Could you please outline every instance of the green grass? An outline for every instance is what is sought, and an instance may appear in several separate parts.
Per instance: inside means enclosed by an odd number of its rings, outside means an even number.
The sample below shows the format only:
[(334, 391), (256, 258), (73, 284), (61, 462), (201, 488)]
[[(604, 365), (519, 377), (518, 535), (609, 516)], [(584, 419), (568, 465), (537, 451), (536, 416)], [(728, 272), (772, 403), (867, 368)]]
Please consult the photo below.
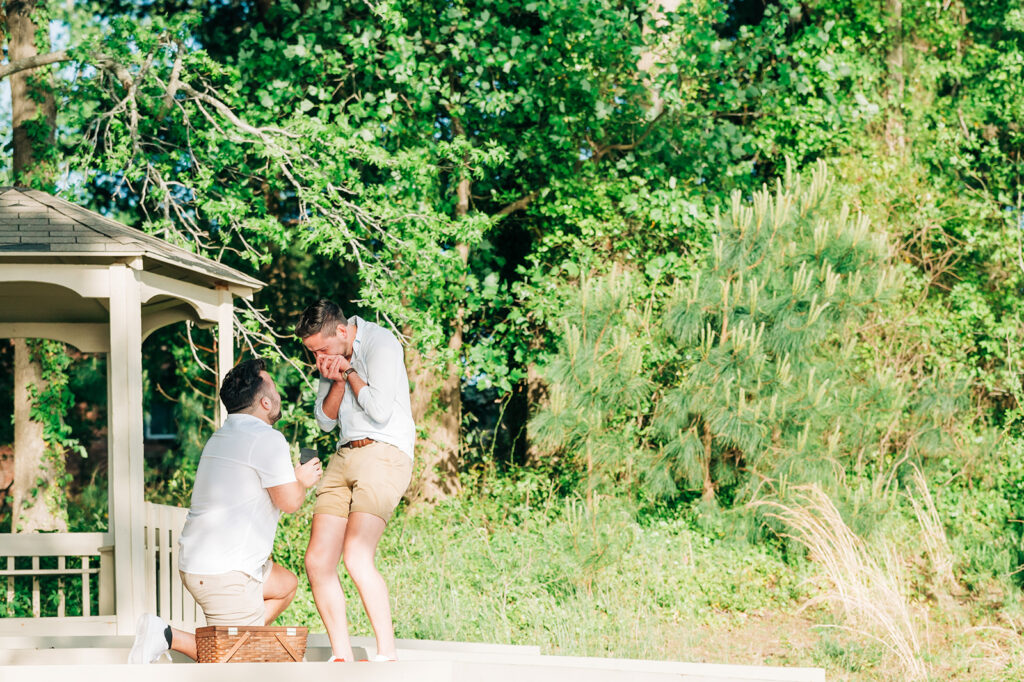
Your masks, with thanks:
[[(693, 660), (695, 651), (707, 648), (702, 631), (771, 613), (793, 614), (803, 595), (806, 564), (795, 569), (767, 548), (710, 538), (692, 529), (684, 519), (661, 520), (642, 527), (616, 508), (589, 514), (579, 502), (551, 501), (546, 506), (506, 514), (506, 507), (482, 498), (452, 500), (431, 511), (415, 515), (399, 514), (388, 527), (379, 549), (378, 564), (390, 587), (397, 637), (539, 645), (545, 654)], [(283, 522), (274, 557), (302, 576), (302, 553), (309, 530), (305, 513)], [(297, 597), (283, 619), (323, 630), (303, 577)], [(372, 634), (352, 583), (343, 575), (352, 634)], [(730, 653), (702, 654), (724, 662)]]
[[(643, 524), (610, 501), (589, 514), (581, 502), (541, 495), (539, 506), (496, 492), (467, 495), (414, 515), (401, 509), (382, 538), (377, 562), (390, 587), (397, 637), (537, 645), (546, 654), (825, 668), (829, 681), (905, 679), (899, 663), (879, 641), (845, 623), (843, 614), (813, 604), (827, 586), (815, 565), (793, 552), (787, 560), (775, 544), (750, 544), (738, 535), (695, 523), (696, 513), (673, 518), (663, 515)], [(1020, 619), (1006, 605), (995, 611), (969, 599), (941, 606), (922, 596), (915, 600), (925, 666), (933, 680), (1017, 680), (1024, 662)], [(300, 575), (300, 592), (280, 622), (307, 625), (315, 632), (323, 630), (304, 576), (302, 559), (308, 534), (312, 500), (301, 514), (282, 518), (274, 558)], [(342, 569), (352, 635), (373, 635), (356, 592)]]

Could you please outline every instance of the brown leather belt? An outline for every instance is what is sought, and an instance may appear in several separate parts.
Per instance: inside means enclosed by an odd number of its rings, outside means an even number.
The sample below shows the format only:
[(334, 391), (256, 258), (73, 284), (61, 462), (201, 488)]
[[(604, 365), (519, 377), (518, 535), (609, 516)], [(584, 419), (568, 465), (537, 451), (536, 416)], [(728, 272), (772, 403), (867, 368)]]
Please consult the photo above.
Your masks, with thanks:
[(363, 447), (375, 442), (372, 438), (364, 438), (350, 441), (340, 447), (347, 448), (358, 448)]

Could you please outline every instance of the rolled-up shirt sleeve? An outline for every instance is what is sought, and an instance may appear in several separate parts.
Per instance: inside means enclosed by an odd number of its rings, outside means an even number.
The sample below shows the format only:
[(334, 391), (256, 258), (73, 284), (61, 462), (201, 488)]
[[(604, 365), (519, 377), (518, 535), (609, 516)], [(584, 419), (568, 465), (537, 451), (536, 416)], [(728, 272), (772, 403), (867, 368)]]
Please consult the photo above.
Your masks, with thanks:
[(390, 419), (396, 403), (396, 392), (399, 388), (400, 372), (404, 366), (403, 349), (396, 339), (392, 342), (383, 344), (372, 353), (366, 362), (367, 376), (363, 378), (367, 385), (361, 389), (357, 397), (357, 402), (369, 418), (378, 424), (386, 424)]
[(317, 399), (316, 399), (314, 412), (316, 420), (321, 430), (328, 432), (332, 431), (337, 425), (337, 419), (330, 418), (323, 412), (323, 403), (333, 383), (330, 379), (321, 378), (319, 382)]

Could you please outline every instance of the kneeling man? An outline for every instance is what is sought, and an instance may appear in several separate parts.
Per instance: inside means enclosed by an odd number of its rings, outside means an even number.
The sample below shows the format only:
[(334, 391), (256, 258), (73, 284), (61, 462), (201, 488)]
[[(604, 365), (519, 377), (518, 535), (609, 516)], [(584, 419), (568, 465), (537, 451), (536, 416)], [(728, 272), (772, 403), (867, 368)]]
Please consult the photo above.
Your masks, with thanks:
[[(229, 414), (222, 427), (214, 433), (204, 447), (196, 473), (191, 505), (179, 542), (179, 565), (182, 582), (203, 610), (208, 625), (268, 625), (289, 606), (297, 587), (296, 575), (269, 560), (281, 510), (289, 514), (300, 509), (306, 493), (322, 476), (319, 458), (293, 468), (286, 438), (271, 426), (281, 417), (281, 398), (261, 358), (241, 363), (227, 373), (219, 394)], [(151, 663), (171, 648), (196, 660), (195, 635), (172, 628), (154, 614), (143, 614), (138, 621), (136, 639), (129, 656), (129, 663)]]

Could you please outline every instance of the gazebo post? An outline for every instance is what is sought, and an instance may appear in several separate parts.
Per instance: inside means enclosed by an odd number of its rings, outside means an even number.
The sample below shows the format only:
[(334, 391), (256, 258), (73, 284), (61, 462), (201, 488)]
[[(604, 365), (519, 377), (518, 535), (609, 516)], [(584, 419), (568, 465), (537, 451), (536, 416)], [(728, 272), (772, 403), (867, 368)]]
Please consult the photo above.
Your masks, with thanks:
[[(218, 397), (223, 379), (234, 363), (233, 350), (234, 337), (233, 332), (233, 298), (231, 292), (225, 287), (217, 287), (218, 301), (217, 315), (218, 339), (217, 370), (217, 384), (216, 388)], [(226, 406), (218, 399), (217, 406), (217, 427), (223, 424), (227, 416)]]
[(109, 392), (108, 405), (110, 512), (109, 527), (113, 535), (115, 552), (117, 634), (133, 633), (136, 618), (145, 610), (144, 555), (144, 496), (143, 417), (141, 311), (140, 288), (134, 271), (123, 264), (112, 264), (110, 268), (110, 350), (107, 363)]

